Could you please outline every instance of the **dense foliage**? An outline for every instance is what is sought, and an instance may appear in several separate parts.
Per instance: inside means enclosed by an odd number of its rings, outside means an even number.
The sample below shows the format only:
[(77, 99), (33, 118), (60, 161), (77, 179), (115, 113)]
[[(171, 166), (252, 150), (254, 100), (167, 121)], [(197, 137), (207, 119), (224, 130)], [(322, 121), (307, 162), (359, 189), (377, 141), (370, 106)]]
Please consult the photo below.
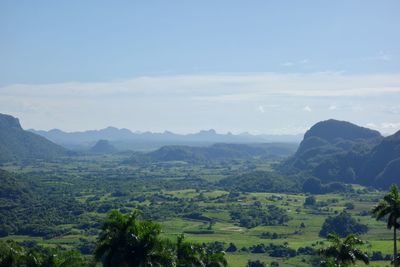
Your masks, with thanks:
[(389, 193), (385, 195), (383, 199), (372, 211), (378, 221), (384, 218), (387, 218), (387, 229), (393, 229), (393, 248), (394, 252), (393, 255), (394, 263), (395, 267), (399, 267), (399, 262), (397, 250), (397, 229), (399, 226), (398, 220), (400, 217), (400, 194), (396, 185), (392, 185)]
[(319, 251), (325, 260), (321, 262), (321, 266), (338, 266), (336, 267), (344, 266), (348, 266), (355, 265), (358, 260), (363, 262), (367, 264), (369, 263), (369, 255), (359, 248), (365, 243), (356, 236), (352, 234), (348, 235), (342, 240), (338, 234), (332, 233), (327, 236), (327, 240), (330, 242), (330, 246), (323, 248)]
[[(223, 267), (227, 266), (225, 255), (221, 247), (211, 243), (202, 245), (190, 243), (185, 240), (183, 235), (178, 236), (177, 242), (174, 243), (160, 236), (161, 230), (160, 225), (150, 221), (142, 221), (138, 220), (138, 213), (123, 214), (116, 210), (112, 210), (109, 214), (102, 227), (102, 231), (100, 232), (94, 252), (94, 259), (105, 267), (137, 267), (156, 266), (161, 267), (174, 266), (211, 267), (218, 266)], [(77, 252), (58, 249), (47, 249), (35, 245), (27, 247), (22, 246), (14, 241), (9, 240), (5, 242), (0, 242), (0, 267), (26, 266), (27, 267), (67, 267), (96, 266), (96, 263), (90, 260), (86, 260)]]
[(137, 220), (137, 213), (125, 215), (116, 210), (111, 211), (103, 225), (95, 251), (95, 258), (102, 262), (103, 266), (107, 267), (118, 266), (169, 266), (174, 266), (174, 255), (172, 250), (168, 245), (167, 241), (160, 238), (160, 234), (161, 230), (160, 226), (150, 221), (146, 221), (142, 222)]
[[(351, 124), (347, 122), (329, 120), (315, 124), (305, 135), (295, 155), (288, 159), (280, 168), (281, 172), (288, 173), (295, 172), (293, 173), (303, 172), (316, 177), (326, 184), (335, 181), (350, 183), (356, 183), (374, 186), (380, 188), (387, 188), (393, 183), (399, 183), (394, 177), (400, 168), (400, 131), (393, 135), (388, 137), (382, 138), (378, 132)], [(311, 188), (306, 184), (307, 190), (311, 190), (318, 191), (318, 188)], [(329, 188), (322, 188), (320, 190), (329, 190)]]
[(302, 187), (302, 191), (306, 193), (317, 194), (323, 194), (335, 192), (346, 192), (351, 190), (351, 187), (341, 182), (331, 182), (326, 184), (322, 184), (320, 179), (312, 177), (310, 178), (309, 178), (304, 182)]
[(368, 231), (368, 227), (365, 225), (357, 222), (348, 212), (343, 212), (338, 215), (333, 217), (331, 215), (327, 218), (322, 226), (320, 233), (319, 232), (320, 236), (326, 237), (333, 232), (337, 233), (340, 237), (344, 237), (350, 234), (363, 234)]
[(37, 246), (33, 246), (27, 247), (23, 246), (13, 241), (9, 240), (5, 242), (0, 241), (0, 267), (48, 267), (78, 267), (89, 266), (90, 263), (86, 261), (77, 251), (68, 251), (60, 249), (50, 249)]
[(15, 175), (0, 169), (0, 236), (5, 236), (13, 234), (50, 237), (63, 234), (63, 229), (55, 227), (58, 225), (77, 222), (77, 217), (84, 212), (84, 206), (76, 202), (76, 200), (66, 194), (61, 198), (58, 191), (48, 187), (39, 187), (36, 183), (24, 181), (24, 177)]
[(127, 267), (152, 266), (166, 267), (169, 266), (188, 266), (199, 267), (228, 266), (223, 251), (216, 246), (192, 244), (184, 240), (184, 235), (179, 235), (176, 244), (172, 243), (167, 239), (160, 237), (161, 230), (160, 225), (150, 221), (142, 221), (138, 220), (138, 213), (133, 213), (125, 215), (116, 210), (112, 210), (109, 214), (102, 228), (95, 251), (95, 256), (96, 260), (101, 261), (104, 267), (121, 266)]
[(251, 172), (247, 172), (234, 176), (225, 178), (219, 182), (219, 185), (230, 190), (246, 192), (299, 192), (299, 186), (297, 181), (286, 176), (284, 176), (274, 172), (262, 171), (253, 171)]
[(254, 206), (252, 207), (247, 207), (237, 206), (231, 209), (230, 214), (231, 218), (239, 223), (240, 226), (248, 228), (252, 228), (261, 225), (267, 226), (268, 225), (281, 225), (285, 223), (289, 220), (289, 217), (284, 210), (272, 205), (265, 207)]

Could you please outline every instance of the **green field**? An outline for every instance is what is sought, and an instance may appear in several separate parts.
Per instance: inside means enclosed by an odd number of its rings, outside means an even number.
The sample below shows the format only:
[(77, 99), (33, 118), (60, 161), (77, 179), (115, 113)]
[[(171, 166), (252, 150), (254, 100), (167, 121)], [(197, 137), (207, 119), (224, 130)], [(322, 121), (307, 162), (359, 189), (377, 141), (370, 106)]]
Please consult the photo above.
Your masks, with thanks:
[[(320, 248), (324, 238), (319, 237), (319, 232), (325, 219), (346, 209), (346, 203), (354, 203), (354, 208), (347, 211), (358, 221), (368, 226), (369, 231), (360, 237), (368, 242), (364, 249), (369, 252), (381, 251), (383, 255), (392, 253), (392, 232), (386, 229), (385, 222), (378, 222), (369, 215), (372, 208), (382, 196), (384, 192), (369, 190), (357, 185), (353, 186), (354, 190), (348, 193), (316, 195), (317, 205), (310, 207), (304, 207), (306, 195), (301, 193), (237, 192), (232, 196), (228, 190), (216, 185), (216, 182), (232, 174), (251, 170), (270, 170), (272, 162), (257, 160), (250, 162), (235, 162), (230, 164), (198, 165), (183, 164), (178, 162), (165, 164), (137, 166), (121, 164), (125, 156), (88, 156), (26, 166), (6, 165), (3, 169), (24, 174), (32, 180), (47, 188), (50, 194), (62, 194), (70, 196), (83, 211), (73, 221), (55, 225), (55, 229), (62, 229), (61, 234), (53, 236), (37, 237), (22, 235), (12, 235), (1, 238), (19, 241), (34, 241), (43, 246), (60, 246), (69, 249), (80, 249), (83, 244), (93, 244), (99, 232), (99, 225), (110, 209), (121, 209), (124, 213), (136, 209), (140, 210), (143, 218), (154, 220), (161, 224), (164, 236), (175, 240), (178, 234), (184, 233), (188, 240), (199, 243), (224, 242), (225, 249), (232, 242), (239, 251), (225, 254), (231, 267), (245, 266), (249, 259), (259, 259), (266, 263), (277, 262), (282, 266), (311, 266), (312, 255), (299, 255), (290, 258), (272, 257), (265, 253), (250, 253), (247, 248), (260, 244), (268, 244), (283, 245), (296, 250), (302, 247)], [(261, 209), (271, 206), (280, 208), (290, 219), (283, 224), (260, 225), (249, 228), (241, 226), (231, 215), (232, 210), (241, 209), (250, 210), (257, 206)], [(387, 266), (390, 262), (372, 262), (370, 266)], [(263, 233), (275, 234), (275, 238), (266, 238)], [(189, 218), (194, 213), (201, 214), (201, 218)]]

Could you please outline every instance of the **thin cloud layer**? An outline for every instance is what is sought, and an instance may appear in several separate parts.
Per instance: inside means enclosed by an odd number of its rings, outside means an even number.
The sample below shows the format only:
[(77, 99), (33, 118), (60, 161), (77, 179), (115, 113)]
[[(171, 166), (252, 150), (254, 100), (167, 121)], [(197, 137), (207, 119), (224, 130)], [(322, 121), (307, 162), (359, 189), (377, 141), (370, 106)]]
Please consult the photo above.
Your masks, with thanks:
[[(228, 73), (216, 74), (156, 76), (145, 76), (123, 81), (115, 81), (104, 83), (83, 83), (75, 82), (52, 84), (17, 84), (0, 87), (0, 100), (1, 112), (19, 116), (26, 127), (49, 129), (56, 127), (68, 130), (78, 130), (105, 127), (111, 125), (129, 128), (133, 130), (171, 130), (181, 132), (191, 132), (201, 129), (216, 128), (217, 130), (238, 132), (243, 131), (271, 133), (288, 133), (288, 124), (290, 129), (305, 129), (317, 121), (334, 117), (340, 119), (350, 120), (363, 125), (373, 122), (377, 129), (393, 132), (395, 127), (388, 127), (384, 124), (398, 126), (395, 116), (400, 98), (400, 74), (350, 75), (334, 72), (321, 72), (304, 74), (252, 73), (232, 74)], [(391, 108), (382, 109), (382, 103)], [(364, 114), (364, 110), (369, 110), (368, 114)], [(308, 112), (299, 113), (301, 109)]]

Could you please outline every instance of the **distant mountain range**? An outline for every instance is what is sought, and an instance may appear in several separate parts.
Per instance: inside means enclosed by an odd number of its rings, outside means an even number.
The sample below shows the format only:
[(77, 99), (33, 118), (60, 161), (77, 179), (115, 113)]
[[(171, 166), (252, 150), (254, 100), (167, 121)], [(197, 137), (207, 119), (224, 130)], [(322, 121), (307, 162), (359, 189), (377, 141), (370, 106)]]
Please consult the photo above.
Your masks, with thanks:
[(65, 156), (69, 154), (67, 150), (59, 145), (55, 144), (43, 137), (22, 129), (18, 119), (11, 116), (10, 115), (0, 114), (0, 162), (2, 162), (32, 160), (46, 160), (61, 156)]
[(286, 161), (280, 168), (282, 172), (291, 173), (296, 173), (303, 172), (308, 173), (326, 183), (334, 181), (340, 181), (348, 183), (356, 183), (381, 187), (387, 187), (392, 183), (400, 184), (400, 141), (400, 131), (391, 136), (383, 137), (379, 132), (356, 125), (345, 121), (329, 120), (317, 123), (313, 126), (305, 133), (304, 138), (295, 154)]
[(295, 176), (301, 179), (312, 179), (306, 184), (312, 187), (314, 182), (318, 186), (334, 182), (355, 183), (385, 188), (394, 183), (400, 184), (400, 131), (388, 137), (383, 137), (379, 132), (344, 121), (330, 120), (320, 122), (311, 127), (306, 133), (298, 148), (296, 143), (279, 143), (278, 141), (296, 141), (299, 136), (275, 136), (242, 134), (238, 135), (228, 134), (218, 134), (214, 130), (204, 131), (194, 134), (180, 135), (169, 132), (159, 133), (134, 133), (126, 129), (119, 129), (110, 127), (102, 130), (70, 133), (66, 133), (59, 130), (43, 131), (27, 131), (22, 129), (18, 119), (8, 115), (0, 114), (0, 163), (22, 161), (50, 160), (57, 157), (74, 155), (74, 153), (59, 145), (62, 144), (66, 147), (73, 146), (90, 153), (113, 153), (118, 150), (141, 149), (154, 150), (148, 153), (138, 152), (130, 152), (133, 156), (125, 163), (141, 163), (171, 161), (183, 161), (191, 163), (204, 163), (214, 161), (246, 160), (254, 158), (265, 159), (273, 157), (289, 157), (278, 168), (279, 173), (291, 177)]
[(56, 129), (45, 131), (31, 129), (29, 131), (42, 136), (60, 145), (73, 150), (88, 150), (99, 140), (108, 140), (113, 146), (119, 150), (154, 150), (166, 145), (189, 145), (196, 146), (209, 145), (215, 143), (254, 143), (277, 142), (290, 142), (297, 143), (301, 141), (302, 135), (253, 135), (248, 133), (236, 134), (220, 134), (213, 130), (205, 130), (192, 134), (177, 134), (167, 131), (162, 133), (142, 132), (133, 132), (127, 129), (120, 129), (112, 127), (99, 130), (93, 130), (81, 132), (66, 132)]

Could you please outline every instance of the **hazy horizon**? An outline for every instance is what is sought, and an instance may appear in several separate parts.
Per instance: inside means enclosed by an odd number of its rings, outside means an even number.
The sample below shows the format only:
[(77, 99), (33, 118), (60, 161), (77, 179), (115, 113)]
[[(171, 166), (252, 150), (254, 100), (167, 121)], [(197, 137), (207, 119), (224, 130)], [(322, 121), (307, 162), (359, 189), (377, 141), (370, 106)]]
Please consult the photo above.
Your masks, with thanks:
[(224, 1), (183, 2), (179, 1), (130, 2), (76, 1), (55, 2), (42, 0), (29, 2), (1, 1), (0, 6), (0, 74), (0, 112), (18, 117), (23, 127), (44, 130), (55, 128), (70, 132), (100, 129), (110, 126), (138, 131), (191, 133), (214, 128), (218, 133), (287, 134), (301, 134), (318, 121), (330, 119), (344, 120), (391, 135), (400, 129), (400, 16), (400, 1), (341, 1), (329, 2), (311, 1), (306, 4), (289, 1), (255, 1), (251, 3)]
[[(252, 132), (248, 131), (238, 132), (229, 131), (225, 132), (218, 131), (212, 128), (204, 129), (200, 129), (196, 131), (190, 132), (179, 132), (171, 131), (167, 129), (160, 131), (156, 131), (142, 130), (132, 129), (125, 127), (116, 127), (111, 125), (101, 128), (86, 129), (69, 131), (58, 128), (41, 129), (33, 128), (28, 128), (24, 127), (23, 122), (22, 124), (20, 120), (21, 127), (26, 130), (51, 132), (49, 131), (57, 130), (61, 131), (65, 133), (82, 133), (90, 131), (98, 131), (105, 130), (109, 128), (113, 128), (119, 130), (127, 130), (135, 134), (140, 134), (149, 133), (156, 134), (171, 133), (181, 135), (185, 135), (196, 134), (202, 132), (208, 132), (213, 131), (217, 134), (226, 135), (232, 134), (233, 135), (242, 135), (249, 134), (255, 136), (260, 135), (260, 136), (264, 135), (269, 136), (267, 135), (276, 136), (300, 136), (304, 135), (306, 131), (308, 131), (311, 127), (304, 130), (304, 132), (292, 133), (270, 133)], [(394, 133), (379, 132), (384, 136), (388, 136)], [(326, 119), (329, 120), (331, 119)], [(372, 129), (374, 128), (369, 128)]]
[(44, 131), (48, 132), (54, 130), (59, 130), (66, 133), (81, 133), (89, 131), (99, 131), (104, 130), (108, 128), (114, 128), (118, 130), (128, 130), (135, 134), (153, 133), (155, 134), (170, 133), (182, 135), (197, 134), (197, 133), (204, 132), (215, 131), (216, 134), (229, 135), (227, 134), (239, 135), (243, 134), (260, 135), (287, 135), (291, 136), (302, 135), (305, 133), (289, 134), (273, 134), (263, 133), (241, 132), (234, 132), (230, 131), (226, 132), (222, 132), (216, 131), (217, 130), (211, 128), (209, 129), (199, 129), (198, 131), (190, 132), (176, 132), (170, 131), (167, 129), (163, 131), (155, 131), (137, 130), (131, 129), (124, 127), (118, 128), (120, 127), (115, 127), (111, 125), (103, 128), (89, 129), (80, 130), (76, 131), (67, 131), (58, 128), (42, 129), (29, 128), (23, 127), (22, 123), (20, 122), (22, 127), (26, 130), (40, 131)]

